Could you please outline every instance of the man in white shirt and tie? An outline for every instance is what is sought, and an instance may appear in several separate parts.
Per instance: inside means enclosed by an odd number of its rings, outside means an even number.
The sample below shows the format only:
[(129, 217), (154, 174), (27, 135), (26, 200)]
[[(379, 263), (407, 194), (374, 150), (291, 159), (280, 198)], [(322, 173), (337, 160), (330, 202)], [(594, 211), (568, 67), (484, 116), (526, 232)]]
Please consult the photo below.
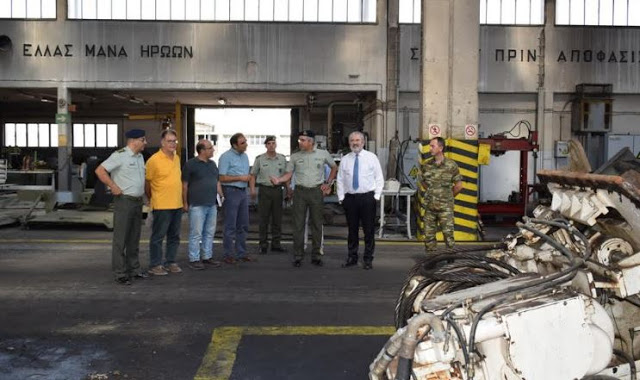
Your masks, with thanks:
[(363, 269), (368, 270), (373, 268), (372, 264), (375, 245), (375, 231), (376, 201), (380, 199), (384, 183), (382, 171), (377, 155), (363, 149), (364, 145), (364, 134), (358, 131), (354, 131), (349, 136), (349, 145), (352, 152), (342, 157), (337, 177), (337, 191), (338, 197), (345, 210), (348, 226), (348, 254), (346, 262), (341, 267), (347, 268), (356, 266), (358, 262), (359, 228), (362, 224), (365, 242), (365, 248), (363, 256)]

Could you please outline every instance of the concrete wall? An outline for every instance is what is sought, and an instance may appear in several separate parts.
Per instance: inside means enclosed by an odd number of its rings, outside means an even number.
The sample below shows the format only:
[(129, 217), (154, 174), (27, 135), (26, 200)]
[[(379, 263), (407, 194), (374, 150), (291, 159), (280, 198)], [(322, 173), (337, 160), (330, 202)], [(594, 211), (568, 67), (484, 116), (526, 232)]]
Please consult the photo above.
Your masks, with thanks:
[[(0, 87), (55, 87), (64, 82), (71, 88), (226, 89), (296, 90), (374, 90), (384, 95), (386, 59), (386, 21), (383, 0), (379, 6), (377, 25), (266, 23), (216, 23), (83, 21), (68, 21), (61, 17), (56, 21), (19, 21), (3, 20), (0, 32), (12, 39), (13, 50), (0, 54)], [(163, 56), (163, 46), (170, 50), (168, 56)], [(109, 56), (109, 47), (116, 53)]]
[(613, 105), (612, 130), (611, 133), (616, 134), (640, 134), (640, 94), (628, 95), (615, 95)]
[[(574, 92), (576, 83), (611, 83), (615, 93), (640, 93), (640, 28), (602, 28), (548, 27), (545, 37), (546, 44), (545, 71), (553, 92)], [(480, 26), (480, 39), (479, 92), (536, 92), (538, 85), (538, 71), (541, 58), (539, 42), (542, 27), (512, 27)], [(419, 58), (420, 34), (420, 25), (402, 25), (400, 47), (400, 91), (419, 91), (419, 60), (413, 58)]]

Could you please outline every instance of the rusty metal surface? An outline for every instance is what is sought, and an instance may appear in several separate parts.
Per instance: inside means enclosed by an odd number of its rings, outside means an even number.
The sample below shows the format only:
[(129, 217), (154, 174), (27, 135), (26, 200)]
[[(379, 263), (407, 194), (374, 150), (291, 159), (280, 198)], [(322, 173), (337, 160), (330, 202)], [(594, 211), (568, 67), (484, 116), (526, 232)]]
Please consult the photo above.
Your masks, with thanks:
[(573, 186), (585, 188), (602, 189), (619, 193), (627, 197), (638, 207), (640, 207), (640, 187), (637, 186), (640, 184), (640, 174), (634, 171), (627, 171), (622, 176), (572, 172), (557, 170), (539, 170), (538, 177), (543, 184), (554, 183), (566, 186)]

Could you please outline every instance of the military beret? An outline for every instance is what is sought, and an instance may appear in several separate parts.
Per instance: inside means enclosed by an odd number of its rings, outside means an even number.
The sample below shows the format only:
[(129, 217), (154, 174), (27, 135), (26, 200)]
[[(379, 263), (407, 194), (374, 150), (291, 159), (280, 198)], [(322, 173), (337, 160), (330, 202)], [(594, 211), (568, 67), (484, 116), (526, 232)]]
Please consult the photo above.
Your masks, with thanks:
[(273, 135), (269, 135), (265, 137), (264, 144), (266, 144), (271, 141), (276, 141), (276, 137)]
[(130, 138), (134, 139), (144, 137), (145, 135), (145, 131), (141, 129), (133, 129), (126, 132), (125, 135), (126, 138)]
[(299, 133), (299, 136), (303, 136), (311, 138), (315, 138), (315, 133), (311, 130), (304, 130)]

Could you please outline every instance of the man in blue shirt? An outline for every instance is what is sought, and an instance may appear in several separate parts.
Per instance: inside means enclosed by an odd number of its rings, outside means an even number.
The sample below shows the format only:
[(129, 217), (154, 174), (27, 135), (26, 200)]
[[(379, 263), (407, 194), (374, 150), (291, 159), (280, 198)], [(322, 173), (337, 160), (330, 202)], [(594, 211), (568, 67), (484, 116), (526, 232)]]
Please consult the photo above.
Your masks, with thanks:
[[(223, 239), (224, 257), (223, 261), (228, 264), (233, 264), (237, 261), (249, 262), (256, 261), (246, 254), (246, 239), (248, 232), (249, 217), (248, 212), (248, 197), (247, 188), (251, 177), (249, 173), (250, 168), (248, 157), (245, 152), (247, 148), (247, 140), (242, 133), (236, 133), (230, 139), (232, 148), (220, 156), (219, 163), (219, 179), (222, 185), (224, 196), (224, 230)], [(234, 244), (236, 256), (234, 256)]]

